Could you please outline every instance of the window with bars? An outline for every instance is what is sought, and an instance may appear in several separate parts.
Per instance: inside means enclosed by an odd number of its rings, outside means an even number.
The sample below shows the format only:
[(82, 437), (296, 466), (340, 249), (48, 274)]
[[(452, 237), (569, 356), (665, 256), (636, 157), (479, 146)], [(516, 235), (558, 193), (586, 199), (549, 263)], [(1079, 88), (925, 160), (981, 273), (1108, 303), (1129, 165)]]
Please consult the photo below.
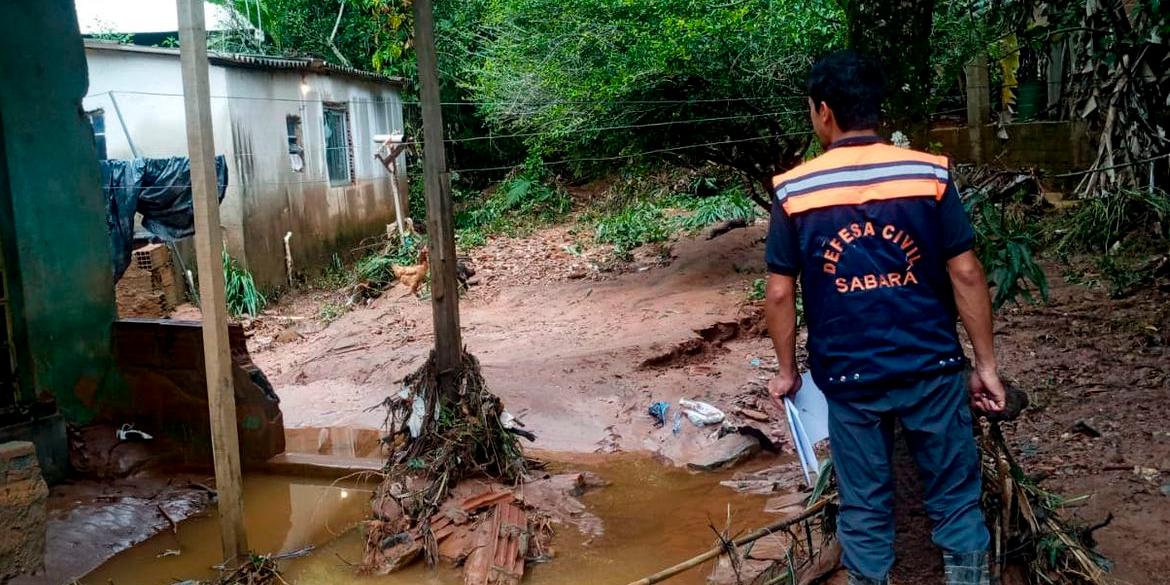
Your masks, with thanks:
[(304, 152), (302, 134), (301, 117), (294, 115), (290, 115), (286, 117), (286, 134), (290, 164), (291, 169), (296, 172), (301, 172), (304, 168)]
[(346, 104), (324, 104), (324, 130), (327, 173), (330, 185), (335, 186), (347, 185), (353, 183), (353, 160), (352, 143), (348, 127), (348, 110)]
[(87, 112), (87, 114), (93, 133), (97, 154), (99, 160), (107, 160), (106, 134), (104, 124), (104, 112), (100, 109)]

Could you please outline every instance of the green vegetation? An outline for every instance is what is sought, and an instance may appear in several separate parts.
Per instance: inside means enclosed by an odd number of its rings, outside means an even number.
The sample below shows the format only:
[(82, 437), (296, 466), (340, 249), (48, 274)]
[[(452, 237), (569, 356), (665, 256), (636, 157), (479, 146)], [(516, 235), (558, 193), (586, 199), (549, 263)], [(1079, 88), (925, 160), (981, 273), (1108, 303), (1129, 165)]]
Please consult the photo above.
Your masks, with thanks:
[[(1149, 260), (1170, 253), (1170, 194), (1160, 190), (1124, 189), (1113, 195), (1082, 201), (1074, 208), (1055, 220), (1054, 249), (1057, 255), (1067, 259), (1083, 252), (1095, 257), (1094, 266), (1109, 283), (1110, 295), (1115, 298), (1121, 298), (1153, 280), (1152, 268), (1158, 263)], [(1072, 281), (1083, 281), (1083, 275), (1072, 270)]]
[(334, 252), (328, 265), (316, 279), (311, 283), (313, 287), (321, 289), (334, 290), (342, 287), (346, 285), (349, 279), (349, 272), (340, 255)]
[(256, 318), (267, 303), (267, 299), (257, 288), (251, 273), (245, 269), (223, 249), (222, 254), (222, 262), (225, 279), (225, 293), (228, 311), (233, 317), (246, 316)]
[(756, 302), (764, 300), (766, 296), (767, 278), (758, 278), (753, 281), (749, 290), (748, 296), (748, 300), (752, 302)]
[[(1129, 234), (1147, 232), (1149, 242), (1170, 239), (1170, 195), (1162, 190), (1132, 189), (1123, 189), (1114, 194), (1082, 201), (1066, 217), (1060, 226), (1061, 236), (1056, 245), (1056, 250), (1061, 253), (1082, 252), (1100, 252), (1106, 255)], [(1156, 231), (1156, 225), (1161, 227), (1160, 233)]]
[(666, 241), (672, 233), (672, 223), (661, 207), (647, 201), (640, 201), (614, 214), (605, 217), (598, 221), (595, 236), (596, 242), (604, 244), (613, 244), (615, 257), (625, 260), (632, 258), (632, 251), (638, 247), (649, 243)]
[(691, 212), (681, 220), (682, 227), (694, 231), (715, 223), (733, 220), (753, 220), (761, 215), (761, 210), (740, 188), (729, 188), (712, 197), (703, 198), (689, 197), (679, 200), (681, 207)]
[(555, 184), (551, 184), (551, 179), (538, 159), (532, 157), (522, 170), (509, 176), (488, 195), (460, 193), (460, 210), (456, 213), (455, 224), (458, 244), (465, 249), (485, 244), (488, 236), (498, 234), (519, 235), (539, 226), (548, 224), (562, 218), (571, 210), (572, 204), (567, 192)]
[(330, 301), (322, 304), (319, 308), (317, 318), (325, 324), (331, 323), (345, 314), (349, 310), (346, 305)]
[[(745, 0), (716, 5), (685, 0), (466, 0), (435, 5), (435, 24), (445, 125), (456, 210), (457, 244), (463, 250), (483, 245), (494, 234), (518, 235), (569, 216), (573, 206), (565, 186), (620, 175), (609, 196), (578, 212), (598, 243), (613, 244), (616, 257), (629, 258), (634, 248), (724, 220), (755, 217), (769, 208), (763, 181), (820, 151), (807, 132), (804, 80), (809, 66), (821, 54), (848, 45), (880, 55), (892, 88), (886, 109), (896, 128), (913, 135), (930, 112), (962, 110), (962, 68), (975, 54), (988, 53), (994, 62), (1014, 54), (1015, 68), (992, 67), (992, 74), (1025, 77), (1041, 68), (1052, 46), (1067, 51), (1067, 97), (1059, 109), (1082, 120), (1114, 146), (1094, 163), (1111, 171), (1091, 174), (1076, 191), (1095, 195), (1062, 220), (1055, 235), (1038, 228), (1040, 215), (1018, 216), (1015, 204), (978, 196), (969, 204), (978, 233), (977, 249), (997, 287), (997, 307), (1016, 299), (1045, 299), (1048, 287), (1035, 257), (1042, 244), (1063, 255), (1091, 252), (1100, 256), (1097, 266), (1119, 293), (1144, 280), (1124, 276), (1141, 267), (1140, 254), (1163, 250), (1170, 207), (1166, 196), (1137, 190), (1147, 166), (1135, 163), (1162, 151), (1166, 76), (1153, 75), (1168, 22), (1159, 2), (1116, 3), (998, 2), (902, 2), (819, 0)], [(320, 57), (332, 62), (415, 79), (412, 6), (400, 0), (213, 0), (236, 8), (265, 39), (243, 26), (214, 40), (220, 49)], [(417, 154), (410, 154), (410, 206), (417, 222), (426, 218)], [(389, 262), (382, 254), (355, 263), (368, 282), (385, 281)], [(406, 133), (416, 137), (420, 126), (414, 86), (407, 86)], [(994, 94), (997, 109), (1009, 107), (1011, 92)], [(678, 174), (689, 169), (701, 172), (680, 183)], [(914, 145), (937, 152), (938, 144)]]
[(585, 221), (594, 224), (594, 238), (597, 243), (614, 245), (614, 255), (620, 260), (629, 260), (633, 250), (643, 245), (667, 240), (678, 231), (695, 232), (707, 226), (720, 222), (739, 219), (750, 221), (762, 215), (760, 209), (729, 176), (682, 173), (668, 169), (652, 169), (637, 167), (624, 174), (610, 188), (606, 196), (584, 215)]
[(989, 282), (995, 286), (993, 304), (996, 309), (1021, 297), (1030, 302), (1036, 302), (1035, 292), (1043, 302), (1048, 302), (1048, 284), (1044, 272), (1035, 259), (1034, 252), (1039, 246), (1039, 229), (1036, 222), (1010, 203), (992, 202), (987, 189), (975, 192), (966, 203), (975, 231), (975, 250), (987, 273)]

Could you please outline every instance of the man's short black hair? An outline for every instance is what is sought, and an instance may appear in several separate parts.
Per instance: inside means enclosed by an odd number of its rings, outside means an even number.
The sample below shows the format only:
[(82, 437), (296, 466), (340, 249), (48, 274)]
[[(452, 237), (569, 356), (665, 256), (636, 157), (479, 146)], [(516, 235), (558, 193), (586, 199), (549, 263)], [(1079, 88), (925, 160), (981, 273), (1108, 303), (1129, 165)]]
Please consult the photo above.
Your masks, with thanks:
[(818, 110), (822, 101), (832, 110), (839, 128), (843, 131), (874, 129), (878, 127), (885, 90), (885, 80), (880, 66), (875, 59), (849, 50), (841, 50), (825, 56), (814, 65), (809, 75), (807, 85), (808, 93)]

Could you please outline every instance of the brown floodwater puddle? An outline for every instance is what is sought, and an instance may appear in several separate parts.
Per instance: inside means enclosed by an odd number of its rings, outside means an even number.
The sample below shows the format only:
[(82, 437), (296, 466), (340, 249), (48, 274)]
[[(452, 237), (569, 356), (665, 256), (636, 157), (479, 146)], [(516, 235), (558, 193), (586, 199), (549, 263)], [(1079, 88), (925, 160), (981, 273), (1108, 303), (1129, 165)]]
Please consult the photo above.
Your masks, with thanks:
[[(763, 511), (765, 497), (740, 495), (718, 483), (731, 474), (696, 474), (664, 465), (645, 456), (622, 454), (593, 460), (551, 464), (553, 470), (593, 471), (612, 484), (582, 496), (583, 503), (604, 522), (604, 535), (588, 540), (572, 526), (559, 526), (553, 544), (557, 557), (549, 563), (528, 566), (524, 582), (532, 585), (625, 584), (703, 552), (716, 542), (711, 526), (725, 527), (729, 513), (735, 534), (764, 524), (772, 518)], [(330, 486), (328, 482), (276, 476), (249, 476), (245, 481), (245, 511), (249, 542), (256, 551), (273, 552), (293, 550), (308, 545), (318, 545), (310, 556), (281, 563), (285, 578), (292, 585), (384, 584), (389, 585), (461, 585), (460, 570), (443, 567), (432, 569), (420, 564), (389, 576), (358, 577), (354, 566), (362, 557), (362, 539), (357, 523), (367, 516), (369, 487), (353, 483)], [(215, 517), (194, 518), (180, 524), (177, 537), (167, 532), (114, 557), (80, 582), (84, 585), (148, 585), (172, 583), (176, 580), (214, 577), (211, 567), (219, 559), (220, 545)], [(670, 581), (680, 585), (704, 583), (711, 563)], [(182, 548), (182, 555), (157, 558), (168, 549)]]

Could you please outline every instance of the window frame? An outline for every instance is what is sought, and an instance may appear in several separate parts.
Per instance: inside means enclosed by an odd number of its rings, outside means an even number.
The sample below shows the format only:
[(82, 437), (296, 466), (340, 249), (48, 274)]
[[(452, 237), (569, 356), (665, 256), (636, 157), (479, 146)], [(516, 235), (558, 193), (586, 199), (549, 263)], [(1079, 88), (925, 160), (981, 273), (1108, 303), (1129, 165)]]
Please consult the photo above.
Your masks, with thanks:
[(303, 172), (305, 164), (305, 150), (303, 138), (303, 121), (300, 115), (293, 114), (289, 114), (285, 116), (286, 128), (286, 143), (290, 167), (293, 172)]
[[(325, 137), (323, 147), (324, 152), (326, 176), (331, 187), (337, 187), (355, 184), (355, 168), (354, 159), (353, 136), (350, 126), (350, 117), (348, 103), (344, 102), (322, 102), (322, 129)], [(330, 159), (330, 153), (339, 149), (343, 151), (344, 158), (345, 177), (335, 177), (333, 166)], [(343, 133), (344, 146), (330, 146), (330, 139), (333, 131), (330, 127), (331, 116), (340, 120), (340, 128)]]

